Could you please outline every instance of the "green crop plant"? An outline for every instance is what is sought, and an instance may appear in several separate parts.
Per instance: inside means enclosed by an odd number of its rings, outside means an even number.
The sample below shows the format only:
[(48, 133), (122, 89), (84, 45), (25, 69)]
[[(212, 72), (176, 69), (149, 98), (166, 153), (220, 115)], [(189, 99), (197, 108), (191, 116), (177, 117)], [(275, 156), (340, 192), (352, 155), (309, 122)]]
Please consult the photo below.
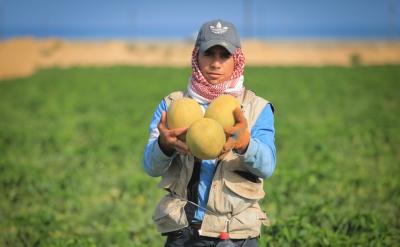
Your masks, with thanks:
[[(105, 68), (44, 69), (27, 78), (0, 81), (0, 246), (160, 246), (164, 239), (156, 231), (151, 218), (155, 205), (164, 192), (157, 188), (158, 178), (148, 177), (142, 169), (141, 158), (148, 135), (148, 128), (153, 112), (163, 96), (174, 90), (185, 90), (190, 68), (109, 67)], [(399, 154), (400, 138), (400, 66), (379, 66), (373, 67), (357, 66), (352, 68), (336, 67), (248, 67), (245, 74), (245, 86), (274, 103), (277, 153), (277, 166), (273, 176), (265, 181), (266, 198), (260, 204), (269, 215), (272, 225), (263, 229), (259, 242), (261, 246), (394, 246), (400, 242), (400, 158)]]

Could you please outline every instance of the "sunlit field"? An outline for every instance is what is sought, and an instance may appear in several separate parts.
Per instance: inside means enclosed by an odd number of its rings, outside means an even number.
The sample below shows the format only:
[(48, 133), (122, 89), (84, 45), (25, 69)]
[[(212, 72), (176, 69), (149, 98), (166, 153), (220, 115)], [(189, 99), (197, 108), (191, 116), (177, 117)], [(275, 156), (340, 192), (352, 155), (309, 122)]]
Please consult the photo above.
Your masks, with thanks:
[[(141, 160), (148, 133), (148, 126), (156, 106), (165, 95), (174, 90), (185, 90), (190, 69), (129, 67), (79, 68), (41, 70), (29, 78), (0, 81), (0, 246), (162, 246), (164, 238), (157, 233), (151, 217), (156, 204), (164, 192), (157, 188), (158, 178), (148, 177), (142, 169)], [(259, 242), (260, 246), (397, 246), (400, 239), (400, 66), (357, 67), (335, 67), (308, 68), (304, 67), (251, 67), (246, 69), (245, 86), (272, 102), (276, 109), (275, 115), (276, 143), (278, 156), (277, 167), (273, 176), (265, 181), (266, 198), (260, 204), (272, 220), (272, 226), (263, 229)]]

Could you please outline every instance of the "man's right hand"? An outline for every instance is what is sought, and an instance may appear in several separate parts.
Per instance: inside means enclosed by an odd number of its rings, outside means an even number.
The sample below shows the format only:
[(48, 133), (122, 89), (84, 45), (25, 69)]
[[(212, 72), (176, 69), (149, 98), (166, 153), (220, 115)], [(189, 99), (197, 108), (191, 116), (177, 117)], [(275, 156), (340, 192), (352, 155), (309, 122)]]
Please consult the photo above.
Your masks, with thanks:
[(166, 155), (171, 156), (172, 156), (175, 151), (176, 151), (180, 154), (184, 155), (189, 153), (189, 149), (185, 142), (182, 141), (178, 139), (179, 136), (184, 134), (187, 132), (188, 128), (181, 128), (173, 129), (171, 130), (167, 128), (166, 123), (166, 111), (162, 112), (162, 116), (158, 126), (157, 125), (160, 134), (158, 139), (158, 143), (161, 149)]

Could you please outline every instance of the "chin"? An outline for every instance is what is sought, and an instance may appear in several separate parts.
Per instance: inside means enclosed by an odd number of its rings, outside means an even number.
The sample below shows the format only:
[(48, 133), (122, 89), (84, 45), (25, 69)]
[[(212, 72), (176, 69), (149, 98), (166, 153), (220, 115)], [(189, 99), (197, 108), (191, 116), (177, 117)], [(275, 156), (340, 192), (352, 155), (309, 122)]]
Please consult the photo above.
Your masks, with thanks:
[(224, 82), (224, 80), (220, 80), (212, 79), (214, 80), (208, 79), (207, 81), (211, 84), (216, 85)]

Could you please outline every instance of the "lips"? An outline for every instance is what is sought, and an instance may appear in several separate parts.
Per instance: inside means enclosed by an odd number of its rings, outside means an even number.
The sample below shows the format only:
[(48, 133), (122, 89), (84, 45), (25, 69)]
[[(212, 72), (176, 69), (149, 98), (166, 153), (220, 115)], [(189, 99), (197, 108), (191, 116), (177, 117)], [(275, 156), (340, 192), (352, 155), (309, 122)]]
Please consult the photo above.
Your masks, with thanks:
[(216, 79), (222, 76), (223, 74), (211, 72), (212, 73), (206, 73), (208, 74), (210, 78)]

